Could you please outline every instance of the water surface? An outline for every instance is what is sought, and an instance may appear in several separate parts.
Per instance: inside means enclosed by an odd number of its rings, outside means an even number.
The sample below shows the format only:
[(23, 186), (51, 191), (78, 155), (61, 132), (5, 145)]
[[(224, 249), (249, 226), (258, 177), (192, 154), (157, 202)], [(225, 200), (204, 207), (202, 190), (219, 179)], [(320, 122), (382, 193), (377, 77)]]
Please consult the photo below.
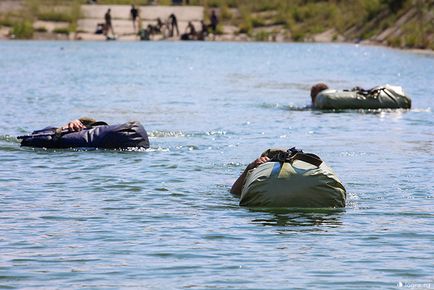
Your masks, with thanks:
[[(167, 289), (181, 288), (204, 289), (281, 289), (304, 288), (339, 289), (396, 288), (427, 283), (434, 287), (434, 264), (433, 135), (434, 57), (384, 48), (349, 45), (138, 42), (134, 43), (98, 42), (15, 42), (0, 42), (0, 288)], [(245, 166), (267, 148), (293, 146), (318, 154), (333, 168), (348, 190), (347, 208), (339, 211), (261, 210), (239, 207), (237, 198), (228, 193), (230, 186)], [(53, 150), (21, 148), (15, 136), (51, 125), (57, 126), (83, 115), (113, 123), (137, 120), (143, 123), (151, 138), (151, 149), (137, 152)], [(386, 83), (403, 86), (414, 102), (411, 110), (321, 112), (302, 109), (309, 103), (309, 87), (320, 80), (336, 88), (350, 88), (357, 85), (367, 88)]]

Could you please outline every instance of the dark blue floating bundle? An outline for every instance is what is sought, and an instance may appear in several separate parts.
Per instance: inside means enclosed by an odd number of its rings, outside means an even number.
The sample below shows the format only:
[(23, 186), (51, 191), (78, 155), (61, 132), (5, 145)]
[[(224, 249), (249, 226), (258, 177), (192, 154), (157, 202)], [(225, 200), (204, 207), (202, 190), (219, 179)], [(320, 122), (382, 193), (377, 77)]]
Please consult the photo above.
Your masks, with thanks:
[(111, 125), (100, 125), (85, 129), (77, 132), (61, 131), (54, 127), (48, 127), (44, 129), (35, 131), (31, 135), (21, 136), (17, 137), (21, 140), (21, 146), (37, 147), (44, 148), (93, 148), (116, 149), (123, 149), (135, 147), (138, 148), (149, 148), (149, 140), (147, 132), (139, 122), (135, 121), (131, 121), (123, 124)]

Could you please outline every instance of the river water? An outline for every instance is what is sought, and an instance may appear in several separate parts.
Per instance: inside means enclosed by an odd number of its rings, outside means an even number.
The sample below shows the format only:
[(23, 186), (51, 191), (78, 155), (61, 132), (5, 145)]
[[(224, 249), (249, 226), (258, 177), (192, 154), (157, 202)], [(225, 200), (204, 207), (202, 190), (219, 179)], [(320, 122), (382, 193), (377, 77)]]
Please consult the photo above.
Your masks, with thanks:
[[(356, 289), (434, 288), (434, 238), (433, 159), (434, 56), (376, 47), (327, 44), (286, 44), (143, 42), (126, 43), (106, 42), (14, 42), (0, 42), (0, 288), (21, 289), (183, 289), (291, 289), (295, 288)], [(268, 147), (293, 147), (317, 154), (331, 166), (348, 189), (346, 210), (257, 209), (238, 207), (238, 198), (229, 193), (230, 186), (246, 165)], [(15, 137), (49, 125), (57, 126), (82, 116), (88, 116), (114, 124), (132, 120), (139, 120), (150, 134), (150, 150), (125, 152), (97, 150), (91, 151), (23, 149)], [(335, 88), (350, 88), (357, 85), (367, 88), (386, 83), (403, 86), (414, 102), (411, 110), (321, 112), (303, 109), (309, 102), (309, 87), (320, 80)]]

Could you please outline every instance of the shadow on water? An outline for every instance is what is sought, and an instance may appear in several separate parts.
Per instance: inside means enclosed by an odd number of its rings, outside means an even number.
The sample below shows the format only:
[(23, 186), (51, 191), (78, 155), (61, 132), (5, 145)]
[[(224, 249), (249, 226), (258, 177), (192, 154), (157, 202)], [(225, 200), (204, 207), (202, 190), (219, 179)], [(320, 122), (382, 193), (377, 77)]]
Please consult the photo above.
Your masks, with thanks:
[(90, 152), (106, 153), (115, 153), (113, 154), (128, 152), (139, 152), (162, 151), (167, 151), (169, 150), (158, 148), (152, 148), (146, 149), (144, 148), (134, 147), (122, 149), (109, 149), (90, 147), (63, 148), (46, 148), (28, 147), (24, 147), (20, 146), (20, 141), (15, 137), (5, 136), (0, 136), (0, 152), (32, 152), (36, 154), (55, 154), (62, 153), (85, 152)]
[(267, 109), (275, 109), (283, 111), (292, 111), (296, 112), (301, 111), (310, 111), (315, 114), (345, 113), (352, 113), (372, 115), (389, 114), (400, 114), (410, 112), (431, 112), (431, 108), (413, 109), (317, 109), (313, 108), (309, 105), (300, 106), (275, 103), (263, 103), (257, 106), (260, 108)]
[(409, 112), (412, 110), (410, 109), (321, 109), (323, 110), (317, 109), (310, 109), (313, 113), (318, 114), (340, 113), (354, 113), (370, 115), (392, 114), (399, 114)]
[(277, 109), (283, 111), (313, 111), (312, 107), (307, 105), (303, 106), (289, 105), (285, 104), (273, 103), (263, 103), (257, 106), (262, 109)]
[(292, 227), (312, 227), (319, 226), (336, 227), (342, 225), (341, 218), (345, 212), (345, 209), (317, 208), (312, 209), (294, 208), (278, 208), (274, 209), (266, 208), (249, 208), (249, 211), (254, 212), (260, 212), (270, 215), (266, 218), (257, 218), (252, 220), (253, 223), (265, 226)]

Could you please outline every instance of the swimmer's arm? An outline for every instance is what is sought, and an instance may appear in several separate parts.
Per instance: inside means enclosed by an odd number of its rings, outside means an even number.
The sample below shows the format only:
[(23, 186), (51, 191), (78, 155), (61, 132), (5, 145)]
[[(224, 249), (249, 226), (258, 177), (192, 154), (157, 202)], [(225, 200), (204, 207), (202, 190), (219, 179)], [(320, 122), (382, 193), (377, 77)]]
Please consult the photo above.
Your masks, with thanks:
[(244, 182), (248, 172), (250, 170), (255, 168), (261, 164), (268, 162), (270, 160), (267, 156), (263, 156), (258, 158), (252, 162), (247, 166), (243, 172), (234, 183), (230, 191), (231, 193), (239, 196), (241, 193)]
[(61, 128), (63, 129), (67, 129), (70, 131), (80, 131), (86, 128), (92, 124), (96, 122), (96, 120), (92, 118), (84, 117), (82, 117), (82, 118), (71, 121), (66, 125)]

